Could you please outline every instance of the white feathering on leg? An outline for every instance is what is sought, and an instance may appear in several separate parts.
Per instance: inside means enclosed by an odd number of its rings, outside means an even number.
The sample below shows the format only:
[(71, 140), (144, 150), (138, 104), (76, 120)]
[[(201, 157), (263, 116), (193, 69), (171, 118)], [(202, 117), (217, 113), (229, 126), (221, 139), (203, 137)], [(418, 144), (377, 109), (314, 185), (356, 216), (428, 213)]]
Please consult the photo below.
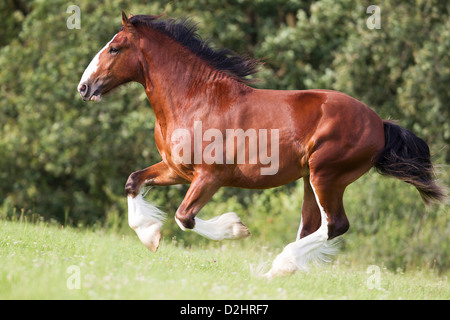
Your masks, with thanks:
[(250, 232), (245, 225), (244, 226), (236, 213), (232, 212), (228, 212), (216, 217), (212, 218), (208, 220), (204, 220), (194, 217), (195, 225), (193, 229), (189, 229), (185, 228), (179, 220), (175, 217), (176, 222), (183, 231), (192, 231), (197, 233), (209, 239), (217, 241), (227, 239), (241, 239), (250, 236)]
[(147, 193), (149, 188), (143, 187), (138, 195), (132, 199), (131, 195), (127, 197), (128, 203), (128, 222), (130, 227), (134, 230), (145, 247), (155, 253), (158, 248), (161, 236), (160, 230), (165, 219), (165, 213), (153, 205), (144, 198), (145, 194)]
[(321, 205), (315, 190), (311, 182), (311, 186), (315, 195), (318, 206), (320, 210), (321, 218), (321, 226), (313, 233), (303, 238), (289, 244), (285, 247), (281, 253), (277, 256), (273, 262), (272, 267), (264, 276), (268, 278), (271, 278), (275, 276), (290, 274), (298, 270), (308, 271), (308, 266), (312, 263), (316, 264), (321, 264), (325, 262), (330, 262), (332, 256), (338, 253), (339, 240), (328, 241), (328, 224), (326, 212)]

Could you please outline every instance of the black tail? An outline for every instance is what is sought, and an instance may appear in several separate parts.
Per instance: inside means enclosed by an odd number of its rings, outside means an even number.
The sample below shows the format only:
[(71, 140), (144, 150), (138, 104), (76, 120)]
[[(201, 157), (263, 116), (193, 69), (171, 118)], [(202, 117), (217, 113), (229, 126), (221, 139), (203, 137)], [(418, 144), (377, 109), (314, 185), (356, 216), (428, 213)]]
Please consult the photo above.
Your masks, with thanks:
[(408, 130), (390, 121), (383, 121), (385, 136), (385, 146), (380, 155), (375, 165), (376, 170), (382, 175), (393, 176), (416, 187), (425, 203), (428, 204), (432, 201), (443, 201), (446, 197), (443, 189), (435, 183), (435, 175), (432, 163), (431, 164), (430, 153), (427, 143)]

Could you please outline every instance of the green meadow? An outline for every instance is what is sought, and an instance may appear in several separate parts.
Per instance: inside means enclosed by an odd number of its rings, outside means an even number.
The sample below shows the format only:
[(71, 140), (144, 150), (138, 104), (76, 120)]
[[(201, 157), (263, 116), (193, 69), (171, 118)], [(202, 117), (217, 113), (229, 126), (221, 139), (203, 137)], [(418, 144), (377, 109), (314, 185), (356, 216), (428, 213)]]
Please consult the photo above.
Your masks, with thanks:
[(44, 223), (31, 223), (24, 221), (0, 221), (0, 299), (266, 299), (270, 300), (305, 299), (450, 299), (450, 288), (447, 274), (439, 274), (431, 268), (421, 268), (405, 271), (392, 271), (382, 265), (369, 265), (342, 253), (331, 263), (322, 266), (312, 267), (310, 271), (270, 280), (262, 279), (257, 275), (262, 271), (267, 271), (272, 260), (280, 249), (263, 246), (250, 238), (243, 241), (212, 242), (207, 245), (185, 247), (173, 239), (163, 241), (157, 253), (151, 253), (143, 247), (133, 234), (123, 234), (102, 230), (77, 229)]

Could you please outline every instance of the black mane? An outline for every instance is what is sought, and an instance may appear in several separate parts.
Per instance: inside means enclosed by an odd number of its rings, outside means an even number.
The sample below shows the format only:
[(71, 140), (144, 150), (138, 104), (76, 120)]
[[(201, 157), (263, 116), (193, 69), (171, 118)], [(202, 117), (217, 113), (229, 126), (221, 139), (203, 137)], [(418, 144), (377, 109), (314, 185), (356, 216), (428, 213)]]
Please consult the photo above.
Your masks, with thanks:
[(260, 62), (251, 58), (239, 55), (231, 50), (227, 49), (213, 49), (208, 42), (201, 39), (197, 32), (196, 24), (190, 19), (178, 19), (158, 20), (159, 16), (135, 15), (130, 18), (130, 22), (134, 25), (142, 25), (162, 32), (189, 49), (195, 54), (217, 69), (229, 75), (240, 82), (248, 83), (252, 80), (244, 78), (257, 72), (259, 68)]

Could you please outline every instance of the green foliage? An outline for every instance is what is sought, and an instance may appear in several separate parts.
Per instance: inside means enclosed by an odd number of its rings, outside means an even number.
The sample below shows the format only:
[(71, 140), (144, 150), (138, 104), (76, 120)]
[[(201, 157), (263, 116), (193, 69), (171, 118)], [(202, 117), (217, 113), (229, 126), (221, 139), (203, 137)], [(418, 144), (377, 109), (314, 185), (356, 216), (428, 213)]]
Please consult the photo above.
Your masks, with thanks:
[(0, 142), (0, 165), (3, 169), (0, 174), (0, 203), (8, 198), (14, 206), (22, 207), (48, 217), (55, 217), (61, 221), (63, 211), (69, 210), (70, 219), (75, 222), (83, 221), (89, 223), (101, 218), (113, 203), (107, 190), (115, 194), (123, 193), (123, 186), (129, 173), (157, 161), (159, 157), (152, 134), (154, 125), (153, 115), (145, 95), (139, 85), (132, 85), (111, 95), (106, 102), (98, 105), (83, 103), (80, 99), (76, 87), (83, 71), (95, 52), (120, 28), (120, 14), (122, 7), (132, 7), (122, 2), (99, 5), (85, 3), (81, 6), (82, 30), (70, 30), (65, 26), (68, 15), (66, 11), (67, 1), (34, 2), (33, 10), (27, 15), (17, 39), (1, 49), (0, 66), (1, 95), (0, 108), (0, 119), (2, 131)]
[[(115, 0), (105, 2), (83, 1), (78, 4), (81, 10), (81, 30), (66, 28), (68, 1), (64, 0), (36, 1), (7, 1), (0, 5), (0, 215), (31, 214), (76, 225), (99, 224), (115, 230), (127, 230), (124, 185), (129, 173), (161, 161), (153, 137), (154, 117), (144, 92), (138, 84), (128, 85), (107, 97), (99, 104), (82, 102), (75, 88), (85, 68), (94, 55), (120, 29), (120, 10), (135, 14), (159, 14), (166, 8), (167, 1), (147, 1)], [(434, 157), (447, 171), (450, 160), (449, 81), (450, 24), (448, 17), (449, 5), (445, 1), (417, 0), (404, 3), (378, 2), (381, 9), (381, 29), (370, 30), (366, 26), (368, 1), (355, 3), (349, 0), (336, 1), (262, 0), (253, 1), (186, 0), (170, 2), (167, 14), (172, 17), (193, 16), (204, 38), (211, 38), (218, 47), (226, 47), (261, 59), (266, 63), (258, 75), (260, 87), (279, 89), (301, 89), (320, 88), (340, 90), (359, 99), (376, 110), (384, 118), (393, 118), (429, 142)], [(448, 206), (443, 205), (434, 210), (425, 210), (416, 192), (410, 186), (382, 178), (368, 177), (351, 186), (346, 194), (346, 206), (352, 226), (344, 244), (356, 254), (364, 254), (383, 261), (392, 268), (431, 263), (442, 269), (449, 268)], [(203, 210), (201, 214), (207, 218), (228, 211), (236, 211), (257, 238), (280, 247), (293, 239), (298, 229), (303, 191), (302, 182), (297, 182), (285, 187), (261, 191), (222, 189)], [(150, 198), (172, 217), (186, 191), (186, 185), (151, 189)], [(166, 238), (184, 239), (185, 244), (203, 241), (195, 234), (182, 234), (170, 218), (162, 230)], [(443, 179), (449, 185), (450, 179), (447, 173)]]

